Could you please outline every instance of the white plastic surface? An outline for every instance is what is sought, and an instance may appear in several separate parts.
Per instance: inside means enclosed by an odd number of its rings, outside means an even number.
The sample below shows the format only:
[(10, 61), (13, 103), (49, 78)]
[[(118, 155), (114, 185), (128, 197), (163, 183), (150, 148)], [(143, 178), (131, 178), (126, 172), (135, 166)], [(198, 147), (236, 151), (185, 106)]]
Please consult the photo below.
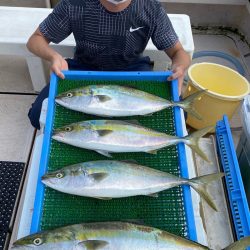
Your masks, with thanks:
[[(0, 39), (0, 43), (7, 43), (26, 44), (30, 36), (35, 30), (38, 26), (52, 11), (52, 9), (44, 8), (36, 8), (14, 7), (0, 7), (0, 28), (1, 34)], [(74, 40), (73, 35), (69, 37), (60, 44), (70, 45), (74, 44)]]
[(44, 128), (46, 121), (47, 110), (48, 104), (48, 98), (44, 99), (44, 100), (42, 104), (42, 107), (39, 121), (40, 125), (40, 128), (42, 133), (44, 132)]
[(243, 126), (244, 131), (246, 136), (247, 136), (247, 139), (250, 143), (250, 95), (249, 95), (244, 98), (244, 102), (242, 104), (241, 118)]
[[(168, 14), (169, 17), (172, 24), (185, 51), (189, 53), (190, 57), (192, 58), (194, 50), (194, 45), (192, 33), (191, 25), (189, 16), (184, 14)], [(146, 48), (146, 50), (157, 50), (157, 49), (154, 45), (151, 39), (150, 39)]]
[(22, 211), (20, 219), (20, 221), (17, 234), (17, 239), (21, 238), (30, 234), (30, 230), (32, 218), (34, 207), (34, 203), (36, 190), (38, 175), (39, 169), (39, 165), (41, 154), (43, 140), (44, 134), (39, 134), (41, 135), (37, 136), (34, 144), (34, 148), (33, 155), (31, 161), (30, 170), (28, 176), (28, 180), (25, 192), (27, 192), (25, 194)]

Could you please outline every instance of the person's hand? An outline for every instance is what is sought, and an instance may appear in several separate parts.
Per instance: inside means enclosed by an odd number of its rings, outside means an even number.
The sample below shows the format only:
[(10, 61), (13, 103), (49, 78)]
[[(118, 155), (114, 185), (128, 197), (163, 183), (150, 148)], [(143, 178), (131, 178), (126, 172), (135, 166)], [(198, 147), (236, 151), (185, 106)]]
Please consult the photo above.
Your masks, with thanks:
[(60, 71), (64, 70), (68, 70), (68, 64), (66, 60), (60, 55), (57, 55), (53, 57), (51, 63), (51, 71), (53, 71), (59, 78), (64, 79), (65, 77), (63, 73)]
[(177, 65), (179, 66), (173, 66), (172, 70), (173, 74), (169, 77), (168, 78), (168, 79), (166, 80), (171, 81), (175, 79), (178, 79), (178, 91), (180, 96), (181, 94), (181, 92), (183, 84), (185, 73), (185, 68), (181, 65)]

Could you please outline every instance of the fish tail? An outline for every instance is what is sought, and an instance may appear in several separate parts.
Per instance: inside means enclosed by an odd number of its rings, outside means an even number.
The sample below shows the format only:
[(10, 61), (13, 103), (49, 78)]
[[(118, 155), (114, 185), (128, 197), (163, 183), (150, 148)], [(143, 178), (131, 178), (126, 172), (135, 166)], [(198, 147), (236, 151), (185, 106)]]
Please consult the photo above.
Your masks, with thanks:
[(214, 126), (209, 126), (194, 132), (192, 134), (185, 137), (184, 138), (184, 143), (190, 147), (202, 158), (206, 161), (210, 163), (212, 162), (207, 158), (207, 156), (202, 150), (199, 145), (199, 142), (200, 138), (206, 134), (214, 128)]
[(244, 250), (248, 247), (250, 246), (250, 236), (248, 236), (243, 238), (242, 238), (239, 240), (229, 245), (228, 247), (224, 248), (224, 250)]
[(183, 100), (179, 102), (175, 103), (173, 103), (173, 106), (178, 106), (180, 107), (188, 113), (190, 114), (199, 120), (202, 120), (202, 118), (200, 114), (195, 110), (194, 106), (193, 106), (195, 101), (201, 96), (204, 94), (206, 90), (202, 90), (197, 92), (187, 97)]
[(217, 180), (224, 176), (224, 173), (218, 173), (214, 174), (211, 174), (198, 177), (194, 178), (189, 180), (189, 185), (193, 187), (208, 204), (211, 208), (212, 207), (216, 212), (217, 210), (216, 206), (211, 197), (206, 190), (206, 185), (213, 181)]

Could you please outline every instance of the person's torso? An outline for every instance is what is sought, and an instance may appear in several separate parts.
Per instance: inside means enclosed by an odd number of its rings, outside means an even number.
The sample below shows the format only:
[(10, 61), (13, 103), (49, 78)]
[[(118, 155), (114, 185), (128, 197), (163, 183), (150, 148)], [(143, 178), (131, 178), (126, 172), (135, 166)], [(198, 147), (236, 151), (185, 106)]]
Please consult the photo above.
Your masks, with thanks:
[(137, 60), (144, 50), (153, 31), (154, 25), (154, 8), (152, 0), (132, 0), (131, 4), (123, 11), (116, 13), (110, 12), (106, 10), (99, 0), (70, 0), (70, 6), (69, 11), (72, 31), (76, 41), (75, 59), (81, 63), (89, 65), (89, 66), (99, 70), (117, 70), (125, 68), (130, 64)]

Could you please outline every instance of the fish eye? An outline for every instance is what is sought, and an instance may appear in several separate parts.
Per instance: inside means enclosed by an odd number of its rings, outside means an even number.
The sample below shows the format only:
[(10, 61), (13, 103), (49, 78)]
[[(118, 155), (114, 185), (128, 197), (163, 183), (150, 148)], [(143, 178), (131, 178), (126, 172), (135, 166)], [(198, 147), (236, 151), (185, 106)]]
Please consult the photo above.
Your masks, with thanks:
[(60, 178), (58, 179), (63, 178), (64, 175), (61, 173), (57, 173), (56, 176), (56, 178)]
[(42, 242), (41, 238), (37, 238), (33, 241), (34, 245), (38, 246), (42, 244)]
[(65, 131), (69, 132), (73, 129), (71, 127), (65, 127)]
[(67, 93), (67, 97), (71, 98), (73, 95), (72, 93)]

